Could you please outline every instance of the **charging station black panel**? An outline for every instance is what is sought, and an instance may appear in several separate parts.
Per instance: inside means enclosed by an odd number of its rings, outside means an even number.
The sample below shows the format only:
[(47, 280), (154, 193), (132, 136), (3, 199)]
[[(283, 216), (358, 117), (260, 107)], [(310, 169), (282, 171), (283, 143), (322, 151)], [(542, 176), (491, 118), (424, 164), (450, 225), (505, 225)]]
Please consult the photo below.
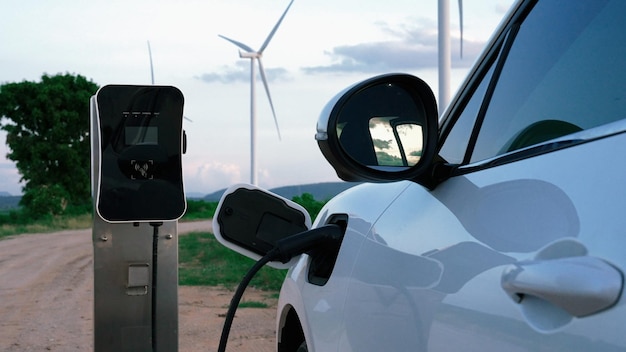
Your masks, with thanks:
[(104, 220), (114, 222), (164, 221), (178, 219), (183, 215), (186, 205), (183, 186), (182, 167), (182, 147), (183, 95), (177, 88), (169, 86), (108, 85), (101, 88), (96, 95), (98, 128), (100, 145), (100, 173), (97, 200), (97, 211)]

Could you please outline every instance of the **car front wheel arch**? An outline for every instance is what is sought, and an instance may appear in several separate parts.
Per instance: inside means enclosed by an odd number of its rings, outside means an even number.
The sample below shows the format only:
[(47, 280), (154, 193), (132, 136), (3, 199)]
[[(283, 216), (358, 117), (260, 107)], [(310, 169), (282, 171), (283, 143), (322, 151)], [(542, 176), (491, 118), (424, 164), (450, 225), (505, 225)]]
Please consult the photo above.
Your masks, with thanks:
[(280, 352), (307, 352), (308, 350), (303, 330), (298, 315), (292, 307), (287, 314), (284, 325), (281, 330), (280, 333), (277, 351)]

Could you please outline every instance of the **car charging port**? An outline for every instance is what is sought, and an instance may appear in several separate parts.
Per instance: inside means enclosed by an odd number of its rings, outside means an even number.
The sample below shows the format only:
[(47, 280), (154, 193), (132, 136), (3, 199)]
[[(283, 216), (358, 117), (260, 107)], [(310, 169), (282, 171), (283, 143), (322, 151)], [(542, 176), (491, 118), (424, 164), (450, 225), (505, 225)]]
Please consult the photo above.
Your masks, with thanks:
[(240, 283), (232, 299), (227, 312), (218, 350), (220, 352), (225, 351), (229, 333), (235, 313), (246, 287), (259, 270), (268, 262), (277, 260), (285, 263), (289, 261), (294, 257), (301, 254), (314, 251), (318, 248), (323, 248), (328, 246), (339, 247), (346, 227), (338, 224), (329, 224), (324, 226), (299, 233), (278, 240), (275, 245), (270, 251), (254, 264), (252, 268), (248, 271)]
[(309, 283), (320, 286), (325, 285), (329, 279), (335, 266), (336, 261), (347, 226), (348, 220), (348, 214), (334, 214), (328, 218), (327, 224), (338, 225), (342, 230), (342, 235), (340, 241), (328, 242), (319, 246), (317, 246), (307, 253), (309, 255), (310, 259), (308, 274), (308, 279)]

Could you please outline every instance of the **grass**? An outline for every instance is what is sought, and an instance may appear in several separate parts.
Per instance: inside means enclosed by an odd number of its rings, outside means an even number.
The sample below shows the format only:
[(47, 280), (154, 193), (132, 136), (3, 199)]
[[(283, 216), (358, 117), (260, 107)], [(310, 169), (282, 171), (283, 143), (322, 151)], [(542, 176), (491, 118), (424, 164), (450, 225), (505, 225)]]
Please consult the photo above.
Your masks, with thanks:
[[(18, 209), (10, 211), (0, 211), (0, 239), (6, 237), (20, 234), (53, 232), (62, 230), (83, 229), (91, 228), (93, 224), (93, 219), (91, 213), (76, 214), (68, 215), (47, 216), (36, 220), (30, 219)], [(212, 218), (218, 203), (216, 202), (206, 202), (199, 200), (188, 200), (188, 207), (186, 212), (180, 221), (189, 221), (204, 220)]]
[(204, 220), (212, 218), (214, 214), (218, 204), (218, 202), (208, 202), (200, 200), (187, 199), (187, 208), (185, 214), (181, 220), (185, 221)]
[(93, 222), (91, 214), (84, 214), (80, 215), (64, 216), (49, 217), (30, 222), (2, 223), (0, 226), (0, 239), (9, 236), (26, 233), (44, 233), (65, 230), (90, 228)]
[[(211, 233), (191, 233), (179, 237), (179, 285), (224, 286), (231, 289), (235, 288), (250, 268), (254, 265), (254, 261), (231, 250), (221, 245)], [(278, 291), (286, 274), (286, 270), (279, 270), (264, 266), (252, 280), (249, 286), (268, 291)]]
[(238, 306), (240, 308), (267, 308), (269, 307), (266, 303), (254, 301), (243, 301), (245, 302), (240, 302)]

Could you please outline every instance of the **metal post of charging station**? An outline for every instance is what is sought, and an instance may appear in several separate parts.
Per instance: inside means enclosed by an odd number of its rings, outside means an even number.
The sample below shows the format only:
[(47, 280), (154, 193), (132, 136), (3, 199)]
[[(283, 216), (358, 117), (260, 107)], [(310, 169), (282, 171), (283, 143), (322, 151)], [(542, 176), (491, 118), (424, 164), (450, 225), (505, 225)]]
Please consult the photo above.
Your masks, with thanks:
[[(155, 291), (152, 290), (152, 276), (153, 256), (152, 249), (153, 228), (147, 223), (139, 223), (136, 227), (132, 224), (112, 224), (104, 221), (95, 213), (93, 229), (94, 268), (94, 351), (152, 351), (152, 339), (156, 338), (157, 351), (177, 351), (178, 347), (177, 242), (177, 222), (166, 222), (159, 228), (157, 286)], [(154, 313), (152, 298), (153, 293), (157, 293)], [(153, 327), (152, 314), (157, 325)]]
[[(178, 352), (178, 248), (177, 219), (140, 218), (133, 222), (133, 217), (140, 217), (132, 211), (128, 218), (107, 215), (106, 220), (98, 207), (98, 193), (105, 177), (102, 169), (116, 164), (107, 164), (102, 160), (108, 157), (102, 147), (101, 135), (112, 132), (100, 131), (98, 118), (103, 118), (95, 95), (91, 100), (92, 188), (94, 199), (93, 237), (94, 271), (94, 352), (125, 351)], [(125, 122), (121, 122), (118, 133), (141, 134), (141, 144), (154, 144), (168, 138), (159, 135), (158, 139), (151, 135), (157, 132), (142, 124), (130, 126)], [(151, 180), (135, 180), (132, 174), (126, 182), (133, 188), (135, 184), (150, 185)], [(117, 136), (122, 146), (129, 146), (137, 141), (130, 138)], [(162, 128), (158, 133), (179, 133), (170, 128)], [(182, 97), (181, 93), (181, 116), (159, 116), (159, 118), (180, 118), (182, 123)], [(133, 87), (142, 94), (154, 94), (141, 91), (141, 87)], [(159, 190), (152, 185), (148, 191), (154, 192)], [(122, 198), (128, 194), (132, 191), (119, 193)], [(146, 111), (123, 111), (130, 114)], [(155, 99), (162, 99), (159, 94), (154, 93)], [(145, 171), (140, 169), (133, 171), (142, 172), (145, 177)], [(132, 93), (133, 89), (122, 87)], [(119, 161), (120, 166), (128, 161)], [(110, 197), (99, 201), (110, 201)], [(151, 85), (150, 89), (160, 89)], [(117, 204), (112, 209), (117, 212)], [(145, 99), (136, 96), (132, 99)], [(123, 198), (122, 202), (130, 201)]]

